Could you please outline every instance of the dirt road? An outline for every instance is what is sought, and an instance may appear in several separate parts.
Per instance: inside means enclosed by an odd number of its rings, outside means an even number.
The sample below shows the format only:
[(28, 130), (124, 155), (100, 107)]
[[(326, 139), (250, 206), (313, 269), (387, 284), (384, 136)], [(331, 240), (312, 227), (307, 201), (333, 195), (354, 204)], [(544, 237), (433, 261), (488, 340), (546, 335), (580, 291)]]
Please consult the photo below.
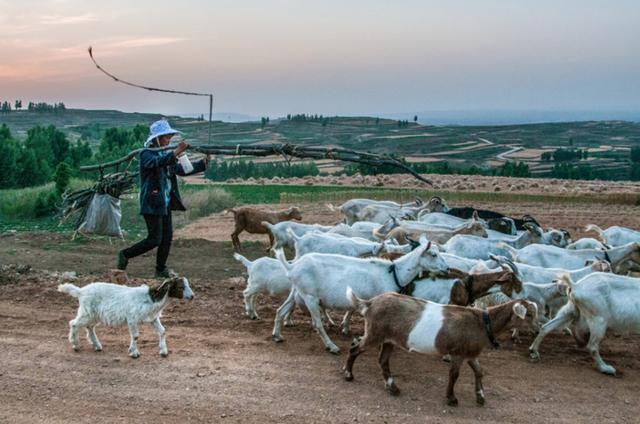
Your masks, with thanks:
[[(190, 303), (176, 302), (165, 309), (163, 322), (166, 327), (170, 356), (162, 359), (158, 354), (157, 336), (149, 326), (142, 328), (140, 340), (141, 359), (133, 360), (127, 356), (128, 335), (126, 328), (98, 328), (104, 351), (95, 354), (83, 337), (81, 352), (73, 353), (67, 340), (68, 322), (74, 316), (78, 301), (54, 290), (59, 282), (54, 271), (77, 271), (80, 284), (103, 279), (105, 272), (113, 263), (119, 245), (105, 242), (69, 242), (66, 234), (30, 233), (0, 239), (0, 264), (29, 264), (36, 270), (17, 275), (11, 268), (0, 273), (0, 422), (12, 423), (103, 422), (234, 422), (289, 423), (314, 422), (350, 423), (499, 422), (638, 422), (640, 382), (640, 337), (609, 337), (603, 342), (602, 356), (625, 374), (620, 378), (605, 377), (596, 371), (587, 352), (576, 348), (571, 339), (561, 334), (550, 336), (541, 347), (542, 363), (534, 364), (527, 360), (528, 337), (516, 346), (503, 334), (499, 350), (486, 352), (480, 359), (485, 371), (486, 407), (475, 407), (471, 369), (463, 369), (457, 388), (459, 408), (445, 406), (446, 364), (436, 357), (422, 357), (399, 352), (392, 357), (392, 369), (402, 393), (398, 398), (386, 394), (374, 351), (361, 356), (355, 366), (355, 382), (344, 382), (339, 371), (346, 355), (328, 355), (304, 315), (296, 314), (297, 327), (284, 329), (285, 343), (275, 344), (269, 339), (277, 301), (260, 297), (258, 309), (264, 321), (251, 321), (244, 317), (242, 308), (243, 268), (231, 258), (230, 242), (198, 240), (176, 240), (170, 260), (175, 269), (189, 276), (197, 298)], [(604, 225), (637, 217), (637, 210), (615, 211), (613, 218), (597, 208), (574, 215), (554, 213), (559, 226), (579, 226), (603, 212), (595, 222)], [(148, 277), (154, 264), (152, 255), (131, 262), (131, 276)], [(345, 352), (351, 341), (333, 329), (328, 333)], [(247, 256), (254, 258), (263, 254), (263, 244), (247, 243)], [(356, 317), (353, 329), (356, 335), (362, 332), (362, 320)], [(212, 238), (226, 239), (228, 225)], [(325, 215), (327, 222), (336, 217)]]

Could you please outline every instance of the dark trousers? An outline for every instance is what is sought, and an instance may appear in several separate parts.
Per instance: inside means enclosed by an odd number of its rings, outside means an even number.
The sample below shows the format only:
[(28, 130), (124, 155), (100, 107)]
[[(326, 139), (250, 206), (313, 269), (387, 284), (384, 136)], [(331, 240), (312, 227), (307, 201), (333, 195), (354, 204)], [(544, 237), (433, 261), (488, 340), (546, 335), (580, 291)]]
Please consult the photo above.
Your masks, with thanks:
[(166, 215), (143, 215), (146, 223), (148, 233), (147, 238), (123, 250), (124, 256), (129, 259), (139, 256), (157, 247), (156, 266), (156, 271), (164, 271), (166, 266), (167, 259), (169, 255), (172, 241), (173, 232), (171, 211)]

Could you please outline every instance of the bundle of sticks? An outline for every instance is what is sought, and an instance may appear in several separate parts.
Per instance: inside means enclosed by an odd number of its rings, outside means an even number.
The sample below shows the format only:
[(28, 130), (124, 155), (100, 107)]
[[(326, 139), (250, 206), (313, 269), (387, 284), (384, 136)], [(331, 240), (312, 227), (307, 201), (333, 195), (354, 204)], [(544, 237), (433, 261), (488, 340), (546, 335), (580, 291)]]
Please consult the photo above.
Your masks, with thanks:
[(117, 198), (129, 191), (135, 186), (139, 172), (125, 172), (127, 171), (102, 175), (96, 184), (89, 188), (79, 190), (69, 193), (64, 193), (62, 197), (62, 201), (60, 209), (60, 215), (61, 221), (65, 221), (73, 216), (77, 216), (75, 223), (76, 230), (84, 221), (88, 208), (95, 194), (107, 194), (113, 197)]
[[(317, 159), (330, 159), (369, 165), (374, 167), (391, 166), (411, 175), (417, 179), (428, 184), (433, 184), (430, 180), (420, 175), (400, 160), (392, 156), (372, 154), (338, 147), (310, 146), (304, 146), (286, 143), (276, 143), (272, 144), (252, 145), (234, 145), (226, 144), (189, 146), (189, 150), (207, 155), (250, 156), (284, 156), (288, 161), (292, 158)], [(117, 166), (121, 163), (133, 160), (142, 149), (138, 149), (117, 160), (107, 163), (82, 167), (80, 169), (85, 171), (102, 170), (109, 167)], [(167, 146), (156, 150), (166, 150), (175, 148)]]

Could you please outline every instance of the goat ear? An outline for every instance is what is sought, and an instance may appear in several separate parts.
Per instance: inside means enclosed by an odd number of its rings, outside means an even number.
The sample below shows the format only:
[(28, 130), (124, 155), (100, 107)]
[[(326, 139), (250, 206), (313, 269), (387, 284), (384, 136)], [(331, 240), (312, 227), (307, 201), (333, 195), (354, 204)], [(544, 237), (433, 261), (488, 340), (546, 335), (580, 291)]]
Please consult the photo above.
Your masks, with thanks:
[(478, 221), (479, 219), (478, 211), (476, 210), (474, 210), (472, 215), (472, 219), (475, 221)]
[(513, 307), (513, 311), (515, 314), (517, 316), (521, 319), (525, 319), (527, 311), (526, 307), (524, 306), (520, 303), (516, 303)]

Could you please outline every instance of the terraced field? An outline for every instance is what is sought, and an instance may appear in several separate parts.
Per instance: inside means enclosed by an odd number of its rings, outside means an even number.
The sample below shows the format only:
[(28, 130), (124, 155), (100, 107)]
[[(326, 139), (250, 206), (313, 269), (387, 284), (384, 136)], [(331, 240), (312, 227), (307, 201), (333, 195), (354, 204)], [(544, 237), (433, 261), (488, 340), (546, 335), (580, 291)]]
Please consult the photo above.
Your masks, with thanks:
[[(212, 143), (246, 144), (280, 142), (339, 146), (379, 153), (390, 153), (410, 157), (415, 162), (434, 161), (446, 161), (460, 165), (497, 166), (507, 160), (525, 161), (535, 173), (548, 171), (552, 163), (539, 161), (542, 152), (571, 147), (589, 150), (589, 160), (585, 162), (596, 169), (605, 169), (624, 175), (629, 165), (629, 149), (640, 144), (640, 123), (620, 121), (598, 121), (491, 126), (435, 126), (413, 123), (400, 127), (397, 121), (372, 117), (328, 117), (323, 120), (296, 121), (284, 119), (274, 119), (263, 127), (260, 122), (228, 123), (217, 121), (212, 125)], [(0, 123), (6, 123), (15, 134), (24, 137), (28, 129), (37, 124), (44, 125), (52, 124), (63, 129), (72, 138), (84, 137), (97, 143), (105, 129), (112, 127), (130, 127), (136, 124), (146, 125), (162, 116), (157, 114), (147, 114), (70, 109), (63, 113), (14, 112), (0, 116)], [(191, 118), (169, 117), (173, 125), (184, 132), (187, 138), (195, 143), (206, 143), (208, 139), (208, 122)], [(325, 163), (328, 171), (334, 172), (341, 167)]]

